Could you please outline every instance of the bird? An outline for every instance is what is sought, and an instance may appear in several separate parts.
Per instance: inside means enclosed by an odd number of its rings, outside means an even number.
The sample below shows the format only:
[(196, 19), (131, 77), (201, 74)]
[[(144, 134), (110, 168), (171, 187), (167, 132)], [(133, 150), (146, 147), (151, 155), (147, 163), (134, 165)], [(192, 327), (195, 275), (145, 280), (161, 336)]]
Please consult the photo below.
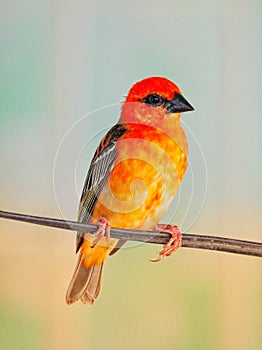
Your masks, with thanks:
[(76, 251), (79, 254), (77, 264), (66, 294), (66, 303), (70, 305), (79, 300), (88, 305), (92, 305), (99, 295), (101, 288), (101, 279), (104, 262), (107, 257), (116, 253), (127, 241), (119, 240), (110, 237), (110, 227), (141, 230), (156, 230), (160, 232), (167, 232), (171, 234), (171, 238), (164, 246), (158, 257), (150, 261), (156, 262), (171, 254), (181, 246), (182, 236), (178, 227), (174, 225), (159, 224), (160, 220), (167, 211), (183, 179), (187, 166), (188, 148), (187, 139), (180, 120), (180, 113), (194, 110), (193, 106), (184, 98), (178, 86), (165, 77), (149, 77), (135, 83), (130, 89), (121, 107), (120, 117), (117, 123), (109, 130), (100, 143), (91, 161), (84, 185), (80, 201), (78, 213), (78, 221), (83, 223), (98, 224), (95, 234), (77, 232)]

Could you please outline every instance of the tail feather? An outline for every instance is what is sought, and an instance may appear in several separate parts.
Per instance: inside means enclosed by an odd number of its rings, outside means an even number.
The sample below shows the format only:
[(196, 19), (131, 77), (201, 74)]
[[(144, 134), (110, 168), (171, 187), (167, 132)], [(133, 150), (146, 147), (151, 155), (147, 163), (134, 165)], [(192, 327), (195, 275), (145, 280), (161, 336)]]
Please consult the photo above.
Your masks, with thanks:
[(84, 267), (82, 263), (82, 256), (80, 255), (79, 259), (72, 278), (67, 291), (66, 296), (66, 300), (67, 304), (71, 304), (75, 302), (80, 299), (83, 303), (87, 304), (92, 305), (99, 294), (101, 285), (101, 280), (102, 270), (103, 264), (99, 265), (93, 265), (88, 268)]
[(92, 305), (97, 298), (100, 292), (101, 286), (101, 281), (103, 264), (101, 265), (94, 265), (94, 266), (88, 285), (84, 293), (81, 298), (81, 301), (85, 304), (87, 304)]

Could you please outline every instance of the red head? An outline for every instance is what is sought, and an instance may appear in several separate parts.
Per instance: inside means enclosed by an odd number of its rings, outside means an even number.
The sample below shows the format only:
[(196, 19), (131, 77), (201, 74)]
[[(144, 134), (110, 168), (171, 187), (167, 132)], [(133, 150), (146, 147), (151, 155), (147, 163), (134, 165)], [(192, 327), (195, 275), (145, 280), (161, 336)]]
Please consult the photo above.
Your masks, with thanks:
[(194, 109), (185, 99), (182, 95), (179, 87), (169, 80), (162, 77), (150, 77), (136, 83), (132, 86), (124, 103), (121, 117), (122, 121), (130, 122), (134, 122), (138, 121), (147, 123), (147, 120), (158, 119), (174, 113), (178, 114), (181, 112), (191, 111)]

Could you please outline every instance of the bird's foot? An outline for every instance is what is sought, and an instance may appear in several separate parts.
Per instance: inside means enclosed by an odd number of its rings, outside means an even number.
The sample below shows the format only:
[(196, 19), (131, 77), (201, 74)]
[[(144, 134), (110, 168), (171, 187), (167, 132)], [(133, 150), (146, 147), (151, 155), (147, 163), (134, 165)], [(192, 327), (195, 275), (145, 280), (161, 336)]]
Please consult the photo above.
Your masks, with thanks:
[(182, 235), (178, 227), (174, 225), (158, 224), (156, 228), (156, 231), (168, 233), (172, 234), (171, 235), (170, 240), (165, 244), (162, 251), (160, 252), (158, 257), (149, 261), (153, 262), (158, 262), (164, 258), (165, 257), (169, 256), (180, 247), (181, 247), (182, 241)]
[(110, 239), (110, 226), (108, 221), (105, 217), (101, 216), (98, 221), (98, 227), (96, 231), (94, 232), (94, 236), (96, 237), (93, 242), (93, 247), (98, 243), (101, 238), (105, 236), (107, 241)]

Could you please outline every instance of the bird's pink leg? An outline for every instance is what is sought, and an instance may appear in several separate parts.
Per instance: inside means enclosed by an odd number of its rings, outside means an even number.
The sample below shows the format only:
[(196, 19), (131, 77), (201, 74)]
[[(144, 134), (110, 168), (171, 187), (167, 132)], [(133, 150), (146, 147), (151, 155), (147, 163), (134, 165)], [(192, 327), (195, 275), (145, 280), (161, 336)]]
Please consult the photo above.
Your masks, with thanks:
[(110, 226), (108, 221), (105, 217), (101, 216), (98, 221), (98, 227), (96, 231), (94, 232), (94, 236), (96, 236), (96, 238), (93, 242), (93, 246), (94, 246), (98, 243), (101, 238), (105, 236), (107, 241), (110, 239)]
[(149, 261), (153, 262), (158, 262), (164, 258), (165, 257), (169, 256), (180, 247), (181, 247), (182, 241), (182, 235), (178, 227), (174, 225), (158, 224), (156, 228), (156, 231), (170, 233), (171, 237), (169, 241), (165, 244), (162, 251), (160, 252), (158, 257)]

